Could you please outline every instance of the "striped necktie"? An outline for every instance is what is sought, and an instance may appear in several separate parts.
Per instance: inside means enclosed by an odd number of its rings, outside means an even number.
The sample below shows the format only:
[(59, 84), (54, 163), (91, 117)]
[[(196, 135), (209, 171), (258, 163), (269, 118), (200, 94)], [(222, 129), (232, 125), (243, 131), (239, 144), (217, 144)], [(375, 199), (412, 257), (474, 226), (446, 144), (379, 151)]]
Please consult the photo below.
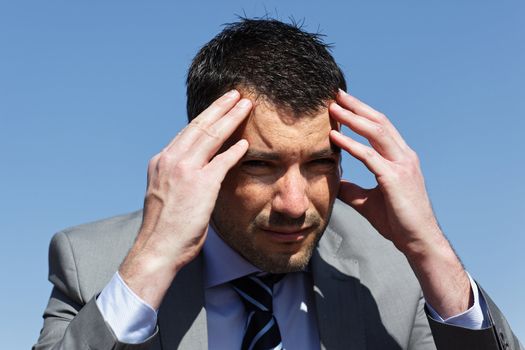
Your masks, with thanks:
[(281, 335), (275, 318), (273, 314), (273, 287), (285, 274), (269, 274), (261, 276), (250, 275), (231, 281), (234, 290), (239, 294), (247, 312), (248, 316), (244, 335), (241, 350), (266, 350), (273, 349), (277, 350), (282, 349)]

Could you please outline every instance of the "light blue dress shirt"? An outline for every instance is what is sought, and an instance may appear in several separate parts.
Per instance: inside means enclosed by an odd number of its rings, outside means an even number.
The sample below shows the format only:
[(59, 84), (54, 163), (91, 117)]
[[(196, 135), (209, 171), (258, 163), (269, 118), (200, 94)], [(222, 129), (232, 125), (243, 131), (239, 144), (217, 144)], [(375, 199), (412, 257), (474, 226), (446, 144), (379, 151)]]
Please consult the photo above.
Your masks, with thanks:
[[(205, 295), (205, 303), (207, 312), (209, 349), (240, 349), (247, 317), (244, 306), (240, 298), (228, 282), (234, 279), (253, 273), (261, 271), (248, 262), (223, 241), (211, 227), (203, 250), (205, 271), (204, 275)], [(281, 333), (283, 349), (320, 350), (320, 343), (316, 321), (315, 302), (313, 294), (311, 274), (307, 272), (297, 272), (288, 274), (274, 286), (273, 311)]]
[[(207, 238), (203, 248), (204, 265), (205, 304), (207, 315), (208, 339), (209, 349), (240, 349), (247, 316), (240, 298), (227, 282), (231, 280), (260, 271), (242, 257), (224, 242), (210, 225)], [(308, 272), (288, 273), (281, 281), (274, 286), (274, 313), (281, 332), (284, 349), (291, 349), (320, 350), (320, 345), (312, 283), (312, 275)], [(117, 272), (98, 297), (96, 302), (105, 320), (111, 327), (119, 341), (126, 343), (141, 343), (154, 333), (158, 313), (143, 301), (126, 285)], [(464, 313), (444, 320), (427, 304), (432, 317), (438, 321), (473, 329), (480, 329), (486, 321), (487, 308), (479, 293), (476, 283), (471, 278), (471, 284), (474, 296), (474, 305)]]

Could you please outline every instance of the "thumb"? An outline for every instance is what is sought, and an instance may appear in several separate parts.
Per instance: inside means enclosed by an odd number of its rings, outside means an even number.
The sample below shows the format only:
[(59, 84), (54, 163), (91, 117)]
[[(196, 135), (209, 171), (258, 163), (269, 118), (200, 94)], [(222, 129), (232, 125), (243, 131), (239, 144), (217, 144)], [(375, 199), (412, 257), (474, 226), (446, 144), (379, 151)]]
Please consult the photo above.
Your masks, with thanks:
[(369, 190), (363, 188), (353, 183), (349, 182), (345, 180), (341, 180), (340, 187), (338, 195), (338, 198), (358, 211), (361, 209), (366, 202), (369, 196)]

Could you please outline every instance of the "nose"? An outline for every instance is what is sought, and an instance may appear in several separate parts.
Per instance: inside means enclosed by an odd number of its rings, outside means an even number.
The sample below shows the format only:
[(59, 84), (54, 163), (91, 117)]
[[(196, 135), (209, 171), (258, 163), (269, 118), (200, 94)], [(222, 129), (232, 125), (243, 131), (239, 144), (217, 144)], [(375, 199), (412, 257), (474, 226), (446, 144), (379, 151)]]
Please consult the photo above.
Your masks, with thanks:
[(305, 214), (310, 204), (310, 203), (307, 193), (307, 181), (301, 173), (299, 167), (290, 169), (276, 182), (277, 190), (272, 202), (272, 210), (288, 216), (292, 218), (298, 218)]

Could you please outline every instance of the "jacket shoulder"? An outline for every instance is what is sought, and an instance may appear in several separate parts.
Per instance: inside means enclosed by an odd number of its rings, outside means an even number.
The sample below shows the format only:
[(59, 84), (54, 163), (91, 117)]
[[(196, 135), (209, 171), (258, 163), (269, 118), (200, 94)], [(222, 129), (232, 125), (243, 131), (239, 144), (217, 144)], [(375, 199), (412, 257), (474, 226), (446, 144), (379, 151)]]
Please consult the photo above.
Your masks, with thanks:
[(118, 268), (133, 243), (142, 222), (142, 210), (68, 228), (55, 234), (51, 241), (49, 251), (49, 279), (57, 287), (67, 294), (74, 297), (83, 304), (100, 291), (111, 278)]

